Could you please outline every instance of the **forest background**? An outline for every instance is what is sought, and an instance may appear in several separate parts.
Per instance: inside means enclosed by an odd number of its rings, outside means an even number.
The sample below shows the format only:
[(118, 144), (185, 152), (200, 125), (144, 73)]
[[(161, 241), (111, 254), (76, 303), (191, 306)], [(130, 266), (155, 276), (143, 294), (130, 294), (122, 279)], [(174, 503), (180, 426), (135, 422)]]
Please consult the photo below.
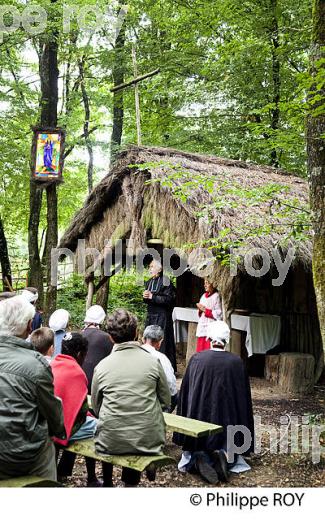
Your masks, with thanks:
[[(284, 169), (303, 177), (307, 177), (306, 120), (311, 108), (324, 114), (324, 98), (308, 96), (315, 81), (315, 74), (311, 74), (310, 56), (313, 27), (313, 0), (129, 0), (123, 22), (117, 37), (112, 39), (112, 24), (126, 1), (78, 1), (78, 8), (89, 5), (103, 12), (110, 3), (113, 9), (105, 24), (85, 31), (74, 21), (68, 34), (63, 31), (62, 8), (67, 1), (38, 0), (35, 4), (43, 6), (50, 14), (50, 22), (43, 34), (33, 36), (21, 29), (5, 36), (0, 46), (0, 243), (6, 244), (12, 272), (21, 274), (21, 284), (28, 270), (28, 236), (30, 224), (30, 169), (31, 127), (40, 120), (41, 104), (43, 46), (48, 34), (55, 33), (58, 62), (58, 125), (67, 131), (64, 183), (58, 190), (58, 215), (59, 235), (64, 230), (96, 182), (106, 175), (119, 149), (128, 143), (138, 142), (134, 86), (113, 92), (111, 89), (139, 75), (155, 72), (153, 76), (138, 83), (141, 117), (141, 144), (175, 148), (270, 165)], [(47, 211), (45, 196), (40, 213), (38, 242), (42, 263), (46, 263)], [(323, 61), (316, 76), (317, 90), (323, 89), (325, 73)], [(0, 5), (11, 4), (22, 10), (33, 1), (3, 1)], [(96, 18), (89, 13), (89, 27)]]

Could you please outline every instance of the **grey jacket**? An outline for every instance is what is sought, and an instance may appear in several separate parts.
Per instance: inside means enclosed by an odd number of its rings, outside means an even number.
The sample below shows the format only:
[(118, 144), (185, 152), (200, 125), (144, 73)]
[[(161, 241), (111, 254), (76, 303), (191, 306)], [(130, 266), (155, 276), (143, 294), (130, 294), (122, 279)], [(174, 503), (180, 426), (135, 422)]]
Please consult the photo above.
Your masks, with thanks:
[(19, 338), (12, 336), (0, 336), (0, 466), (2, 460), (5, 464), (32, 463), (47, 442), (50, 435), (55, 435), (64, 439), (65, 435), (61, 402), (54, 395), (53, 379), (52, 372), (48, 363), (41, 354), (35, 351), (31, 344)]
[(99, 419), (95, 439), (96, 451), (112, 454), (134, 454), (138, 453), (155, 454), (160, 453), (165, 443), (165, 424), (161, 408), (170, 406), (170, 393), (165, 374), (159, 360), (154, 357), (140, 346), (138, 342), (130, 342), (115, 345), (111, 354), (99, 363), (95, 369), (92, 384), (92, 407)]

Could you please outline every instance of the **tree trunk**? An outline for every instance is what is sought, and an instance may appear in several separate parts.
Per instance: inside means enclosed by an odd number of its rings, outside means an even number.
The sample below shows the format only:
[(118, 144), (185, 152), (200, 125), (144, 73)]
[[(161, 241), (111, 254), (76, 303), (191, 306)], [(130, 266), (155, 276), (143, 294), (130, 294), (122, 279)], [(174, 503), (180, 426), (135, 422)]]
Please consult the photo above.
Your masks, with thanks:
[[(272, 58), (272, 69), (273, 91), (273, 107), (271, 111), (271, 127), (274, 133), (279, 128), (280, 112), (279, 106), (280, 100), (280, 91), (281, 85), (280, 72), (279, 49), (280, 46), (279, 41), (279, 32), (277, 12), (277, 0), (271, 0), (272, 18), (271, 36)], [(273, 148), (271, 152), (271, 165), (275, 167), (279, 166), (276, 148)]]
[[(113, 93), (113, 125), (111, 137), (110, 159), (110, 163), (113, 164), (119, 151), (122, 139), (124, 114), (124, 93), (123, 89)], [(125, 22), (123, 22), (115, 44), (115, 54), (112, 74), (113, 80), (113, 85), (117, 86), (124, 83), (124, 58), (125, 32)], [(120, 2), (121, 6), (122, 2)]]
[[(324, 257), (325, 245), (325, 137), (325, 109), (319, 109), (325, 100), (325, 89), (324, 82), (315, 80), (311, 88), (309, 99), (312, 103), (307, 123), (307, 143), (308, 167), (310, 186), (310, 198), (312, 211), (314, 236), (313, 245), (313, 274), (323, 348), (325, 351), (325, 261)], [(311, 53), (311, 71), (314, 77), (322, 71), (324, 75), (325, 63), (325, 0), (314, 0), (313, 11), (313, 31)], [(316, 374), (317, 381), (320, 374)], [(323, 60), (320, 65), (318, 60)]]
[(293, 353), (285, 353), (280, 354), (279, 371), (279, 380), (278, 378), (279, 389), (286, 394), (307, 394), (313, 391), (314, 383), (314, 377), (315, 359), (311, 354)]
[(265, 358), (265, 379), (274, 383), (278, 384), (279, 374), (279, 369), (280, 355), (266, 355)]
[(0, 218), (0, 262), (2, 274), (3, 291), (5, 292), (11, 290), (12, 286), (11, 266), (8, 251), (7, 242), (1, 217)]
[(47, 225), (46, 256), (46, 282), (47, 286), (46, 299), (46, 305), (45, 310), (46, 316), (50, 316), (56, 308), (57, 294), (57, 286), (51, 286), (51, 254), (52, 248), (57, 248), (58, 238), (58, 222), (57, 209), (58, 205), (56, 184), (53, 184), (46, 189), (47, 202)]
[(30, 182), (30, 196), (28, 232), (29, 267), (28, 280), (28, 285), (37, 288), (39, 297), (38, 303), (41, 308), (43, 307), (44, 298), (43, 283), (43, 270), (39, 250), (38, 236), (40, 215), (42, 203), (42, 190), (32, 179)]
[[(46, 40), (43, 46), (40, 64), (41, 96), (41, 113), (40, 122), (42, 126), (57, 127), (58, 93), (58, 79), (59, 75), (58, 64), (58, 37), (57, 28), (46, 34)], [(51, 250), (57, 246), (58, 238), (57, 196), (57, 186), (53, 183), (46, 188), (47, 206), (47, 225), (46, 248), (46, 281), (47, 287), (45, 313), (48, 317), (55, 309), (56, 307), (57, 287), (51, 285)], [(56, 0), (51, 0), (51, 3), (56, 3)], [(57, 20), (52, 20), (55, 25)]]
[(91, 193), (93, 186), (93, 162), (94, 164), (93, 155), (93, 149), (91, 140), (89, 136), (90, 109), (89, 97), (88, 96), (85, 84), (84, 62), (82, 59), (79, 63), (80, 81), (81, 90), (82, 94), (85, 115), (84, 124), (84, 137), (88, 153), (89, 158), (88, 163), (87, 175), (88, 183), (88, 192)]

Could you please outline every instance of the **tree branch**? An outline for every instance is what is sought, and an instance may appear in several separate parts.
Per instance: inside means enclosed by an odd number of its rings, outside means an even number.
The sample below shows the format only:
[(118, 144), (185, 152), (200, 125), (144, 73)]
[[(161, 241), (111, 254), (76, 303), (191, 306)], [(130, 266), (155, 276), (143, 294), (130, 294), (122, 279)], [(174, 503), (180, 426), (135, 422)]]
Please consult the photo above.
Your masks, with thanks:
[(158, 67), (158, 69), (133, 79), (129, 81), (111, 88), (109, 91), (113, 93), (121, 90), (126, 88), (130, 86), (133, 86), (146, 79), (156, 75), (160, 73), (160, 69)]

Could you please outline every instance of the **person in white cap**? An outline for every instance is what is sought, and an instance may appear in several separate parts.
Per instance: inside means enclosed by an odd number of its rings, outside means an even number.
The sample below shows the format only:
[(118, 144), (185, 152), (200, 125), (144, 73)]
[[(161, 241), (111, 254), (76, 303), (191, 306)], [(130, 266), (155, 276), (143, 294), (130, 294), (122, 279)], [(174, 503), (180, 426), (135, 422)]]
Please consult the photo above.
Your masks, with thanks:
[(33, 319), (32, 326), (32, 331), (36, 330), (42, 327), (42, 315), (40, 311), (36, 309), (36, 303), (38, 299), (38, 292), (36, 288), (32, 287), (27, 287), (21, 292), (21, 296), (22, 296), (30, 303), (35, 306), (35, 315)]
[[(183, 379), (179, 395), (177, 410), (178, 415), (212, 423), (224, 427), (222, 432), (202, 438), (192, 438), (175, 432), (172, 440), (183, 448), (183, 456), (178, 468), (182, 471), (196, 471), (208, 482), (215, 484), (219, 481), (227, 481), (229, 468), (227, 455), (231, 462), (236, 461), (237, 454), (248, 455), (254, 451), (254, 427), (250, 385), (244, 364), (240, 357), (230, 352), (224, 351), (230, 336), (229, 326), (224, 322), (218, 320), (209, 324), (207, 331), (207, 336), (210, 340), (211, 349), (194, 354), (190, 360)], [(233, 428), (232, 445), (228, 436), (228, 427)]]
[(69, 312), (64, 309), (58, 309), (51, 314), (49, 321), (49, 327), (53, 330), (54, 334), (54, 353), (53, 357), (61, 353), (61, 348), (62, 340), (65, 334), (68, 324), (70, 317)]
[(94, 369), (100, 361), (106, 357), (111, 353), (113, 346), (108, 334), (100, 329), (100, 328), (106, 317), (104, 309), (98, 305), (93, 305), (86, 311), (86, 315), (84, 321), (85, 327), (82, 333), (88, 342), (88, 349), (87, 354), (82, 366), (83, 369), (86, 374), (88, 381), (88, 393), (91, 394), (91, 387)]

